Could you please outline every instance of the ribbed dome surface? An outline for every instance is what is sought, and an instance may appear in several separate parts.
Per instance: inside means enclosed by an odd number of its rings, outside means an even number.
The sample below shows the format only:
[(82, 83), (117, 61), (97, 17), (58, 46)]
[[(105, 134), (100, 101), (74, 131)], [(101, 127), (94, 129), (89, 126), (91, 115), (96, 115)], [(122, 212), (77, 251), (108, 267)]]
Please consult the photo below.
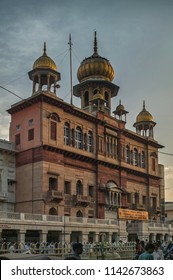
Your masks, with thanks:
[(111, 81), (114, 79), (114, 70), (110, 63), (107, 59), (100, 57), (102, 56), (97, 55), (97, 56), (94, 55), (82, 61), (81, 65), (80, 65), (78, 70), (77, 75), (79, 82), (92, 78), (99, 78)]
[(33, 65), (33, 69), (42, 68), (47, 68), (45, 69), (49, 68), (55, 71), (57, 71), (57, 67), (54, 61), (48, 56), (47, 57), (46, 50), (46, 46), (44, 43), (44, 51), (43, 55), (38, 58), (34, 63)]
[(141, 122), (149, 122), (147, 121), (151, 122), (149, 121), (154, 121), (153, 117), (145, 108), (145, 104), (144, 102), (143, 109), (137, 116), (136, 119), (136, 123)]
[(116, 111), (118, 111), (125, 110), (124, 106), (121, 104), (120, 104), (116, 107)]
[(94, 51), (93, 55), (89, 57), (84, 59), (81, 63), (78, 69), (77, 75), (79, 82), (81, 82), (90, 79), (102, 79), (106, 80), (111, 81), (114, 79), (114, 70), (112, 66), (109, 61), (105, 58), (101, 57), (98, 53), (97, 48), (97, 44), (96, 33), (95, 31), (94, 47)]

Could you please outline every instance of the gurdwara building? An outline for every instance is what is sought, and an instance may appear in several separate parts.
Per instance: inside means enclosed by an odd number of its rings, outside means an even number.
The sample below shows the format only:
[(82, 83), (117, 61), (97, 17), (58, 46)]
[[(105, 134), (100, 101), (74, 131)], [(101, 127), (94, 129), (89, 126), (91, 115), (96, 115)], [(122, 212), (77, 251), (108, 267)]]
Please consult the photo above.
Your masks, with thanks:
[[(16, 157), (16, 195), (15, 212), (22, 213), (38, 214), (54, 218), (59, 217), (66, 219), (66, 230), (69, 234), (69, 241), (75, 238), (81, 240), (84, 234), (89, 241), (96, 240), (95, 236), (105, 232), (113, 239), (117, 235), (123, 236), (127, 234), (127, 222), (133, 220), (132, 215), (148, 214), (148, 220), (162, 218), (162, 206), (164, 199), (163, 184), (158, 157), (158, 150), (163, 147), (154, 138), (154, 128), (156, 124), (151, 113), (147, 110), (144, 100), (134, 123), (134, 132), (126, 128), (128, 112), (120, 100), (116, 108), (112, 108), (112, 99), (117, 97), (120, 87), (114, 83), (114, 70), (109, 60), (99, 55), (96, 32), (94, 38), (93, 54), (82, 61), (77, 71), (78, 84), (73, 87), (73, 95), (79, 98), (81, 103), (80, 109), (71, 103), (67, 103), (58, 96), (59, 81), (61, 80), (61, 75), (54, 60), (48, 56), (45, 43), (43, 53), (33, 64), (32, 70), (28, 74), (33, 86), (31, 96), (11, 106), (8, 111), (11, 116), (10, 131), (10, 141), (15, 143)], [(73, 219), (81, 219), (85, 221), (80, 228), (73, 226)], [(92, 223), (96, 218), (99, 223), (96, 228)], [(62, 228), (56, 231), (59, 237), (62, 233)], [(126, 219), (121, 218), (121, 213), (127, 214)]]

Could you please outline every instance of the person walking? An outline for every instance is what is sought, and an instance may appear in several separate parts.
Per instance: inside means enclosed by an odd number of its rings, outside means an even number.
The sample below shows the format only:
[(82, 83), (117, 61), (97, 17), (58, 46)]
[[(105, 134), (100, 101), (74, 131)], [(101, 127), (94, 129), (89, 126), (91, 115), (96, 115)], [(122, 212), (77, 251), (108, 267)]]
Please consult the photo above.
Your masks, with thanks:
[(164, 260), (164, 256), (163, 251), (159, 246), (159, 243), (157, 242), (155, 243), (154, 244), (155, 248), (152, 254), (154, 258), (154, 260)]
[(154, 260), (154, 258), (152, 254), (154, 251), (155, 247), (153, 243), (149, 243), (147, 244), (146, 244), (145, 248), (145, 252), (140, 255), (139, 256), (138, 260)]
[(81, 256), (79, 255), (81, 255), (83, 251), (83, 247), (82, 243), (74, 243), (72, 247), (73, 251), (72, 254), (71, 254), (67, 257), (64, 259), (69, 260), (71, 259), (72, 260), (81, 260)]

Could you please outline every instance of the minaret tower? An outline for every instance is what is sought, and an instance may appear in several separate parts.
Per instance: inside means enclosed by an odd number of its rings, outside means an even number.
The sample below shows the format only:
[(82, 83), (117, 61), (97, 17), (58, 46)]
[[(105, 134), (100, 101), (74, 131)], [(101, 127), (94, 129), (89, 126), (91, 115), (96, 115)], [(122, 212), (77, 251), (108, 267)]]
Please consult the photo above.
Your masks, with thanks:
[(57, 67), (54, 61), (47, 55), (46, 50), (46, 43), (44, 43), (43, 54), (43, 55), (38, 58), (34, 63), (33, 65), (33, 69), (28, 73), (29, 77), (33, 82), (33, 88), (32, 95), (43, 92), (46, 93), (56, 95), (56, 88), (60, 86), (56, 83), (61, 79), (60, 74), (61, 73), (57, 72)]
[(124, 107), (121, 103), (121, 99), (119, 102), (119, 105), (117, 106), (115, 111), (113, 111), (113, 114), (116, 116), (114, 117), (120, 120), (120, 121), (124, 121), (126, 124), (126, 116), (128, 112), (129, 111), (126, 111)]
[(153, 116), (146, 110), (145, 105), (145, 101), (143, 101), (143, 108), (141, 112), (137, 115), (136, 120), (136, 121), (133, 126), (136, 128), (136, 133), (142, 135), (140, 136), (150, 137), (154, 139), (154, 133), (153, 129), (156, 124), (154, 121)]
[(101, 110), (107, 115), (111, 115), (111, 98), (117, 95), (119, 88), (118, 86), (112, 83), (112, 81), (114, 78), (114, 70), (109, 61), (105, 58), (101, 57), (98, 53), (97, 35), (95, 31), (94, 36), (94, 42), (93, 55), (89, 57), (84, 59), (81, 63), (78, 69), (77, 75), (79, 83), (73, 89), (73, 94), (76, 96), (81, 98), (81, 107), (82, 109), (92, 113), (92, 114), (96, 114), (97, 111)]

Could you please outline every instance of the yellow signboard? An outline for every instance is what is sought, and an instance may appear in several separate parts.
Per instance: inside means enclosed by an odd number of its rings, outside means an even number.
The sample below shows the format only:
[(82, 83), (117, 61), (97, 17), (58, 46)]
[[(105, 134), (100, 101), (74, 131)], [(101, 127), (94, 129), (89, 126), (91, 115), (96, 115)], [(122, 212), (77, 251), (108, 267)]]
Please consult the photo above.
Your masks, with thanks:
[(119, 219), (134, 220), (148, 220), (148, 212), (146, 211), (140, 211), (125, 209), (120, 208), (118, 209)]

